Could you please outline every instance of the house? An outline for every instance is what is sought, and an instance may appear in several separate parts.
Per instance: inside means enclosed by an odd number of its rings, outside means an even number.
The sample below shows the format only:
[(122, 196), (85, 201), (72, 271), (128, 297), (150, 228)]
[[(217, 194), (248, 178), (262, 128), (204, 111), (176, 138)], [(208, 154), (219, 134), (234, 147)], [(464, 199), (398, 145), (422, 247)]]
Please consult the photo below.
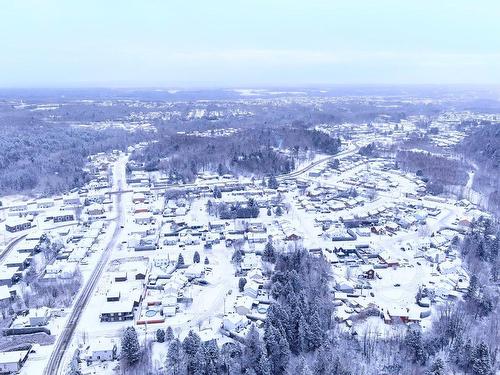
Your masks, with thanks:
[(45, 199), (39, 199), (37, 202), (37, 208), (42, 209), (53, 207), (55, 204), (53, 199), (47, 198), (43, 198)]
[(87, 350), (87, 354), (85, 358), (88, 362), (107, 361), (114, 361), (117, 357), (117, 347), (116, 343), (112, 340), (104, 337), (102, 337), (95, 341), (91, 341)]
[(24, 364), (28, 358), (29, 350), (19, 350), (21, 351), (0, 352), (0, 373), (15, 373), (19, 372)]
[(261, 269), (257, 268), (252, 268), (247, 274), (247, 279), (252, 280), (258, 283), (262, 283), (264, 280), (264, 278)]
[(115, 278), (115, 282), (120, 282), (127, 281), (127, 273), (125, 272), (117, 272), (115, 275), (114, 280)]
[(443, 262), (438, 265), (438, 269), (441, 273), (442, 274), (451, 274), (456, 272), (459, 265), (458, 262), (446, 261), (447, 262)]
[(247, 234), (247, 239), (249, 243), (263, 243), (268, 241), (268, 237), (266, 233), (256, 232), (250, 232), (248, 233)]
[(185, 271), (185, 276), (189, 279), (199, 278), (203, 275), (204, 271), (204, 265), (200, 263), (192, 263)]
[(100, 216), (104, 215), (105, 211), (105, 209), (103, 205), (102, 204), (94, 203), (86, 208), (86, 213), (90, 216), (100, 217)]
[(399, 261), (396, 259), (392, 258), (388, 251), (382, 251), (378, 256), (378, 257), (382, 262), (386, 264), (390, 267), (395, 267), (399, 266)]
[(245, 327), (248, 323), (248, 319), (243, 315), (241, 315), (234, 313), (230, 313), (226, 315), (225, 315), (223, 319), (223, 328), (229, 331), (238, 331)]
[(28, 204), (26, 203), (17, 203), (9, 206), (9, 211), (12, 212), (16, 212), (23, 213), (27, 211), (28, 211)]
[(29, 321), (29, 326), (32, 327), (43, 326), (47, 325), (50, 319), (51, 315), (51, 311), (48, 307), (44, 306), (41, 307), (36, 309), (30, 309), (28, 314), (27, 317)]
[(31, 228), (32, 223), (28, 220), (25, 218), (11, 218), (5, 221), (5, 227), (7, 231), (12, 233), (22, 231)]
[(341, 280), (337, 282), (335, 286), (336, 290), (349, 294), (355, 293), (354, 292), (354, 288), (352, 284), (352, 283), (347, 280)]
[(363, 265), (365, 266), (361, 266), (362, 276), (367, 279), (374, 279), (375, 277), (375, 272), (372, 266), (370, 265)]
[(210, 231), (215, 232), (223, 232), (225, 229), (226, 225), (225, 221), (210, 221), (208, 225)]
[(260, 260), (256, 255), (255, 253), (249, 253), (244, 255), (243, 261), (241, 265), (241, 269), (244, 271), (248, 271), (254, 268), (260, 268)]
[(62, 212), (58, 213), (54, 213), (52, 216), (54, 224), (55, 223), (71, 221), (75, 220), (75, 216), (74, 213), (70, 212)]
[(2, 305), (5, 303), (9, 303), (12, 297), (12, 295), (10, 292), (9, 287), (5, 285), (1, 285), (0, 288), (0, 305)]
[(171, 317), (175, 316), (177, 311), (177, 307), (175, 306), (163, 306), (163, 316), (166, 317)]
[(169, 281), (163, 286), (163, 290), (166, 295), (172, 295), (176, 297), (177, 297), (179, 290), (183, 287), (177, 283), (173, 281)]
[(297, 231), (293, 229), (289, 228), (285, 228), (284, 231), (284, 240), (287, 241), (297, 241), (301, 239), (302, 237), (302, 235)]
[(153, 217), (152, 213), (146, 212), (143, 212), (135, 214), (134, 218), (134, 222), (139, 225), (143, 225), (151, 223), (153, 221)]
[(0, 285), (6, 285), (9, 287), (11, 286), (19, 280), (21, 276), (21, 271), (20, 273), (18, 269), (10, 267), (0, 266)]
[(120, 292), (118, 289), (114, 288), (113, 288), (109, 290), (108, 291), (106, 295), (106, 301), (109, 302), (115, 302), (120, 300)]
[(63, 197), (63, 205), (70, 206), (79, 206), (81, 205), (81, 201), (80, 197), (76, 194), (72, 194), (74, 195), (71, 195)]
[(144, 203), (145, 201), (145, 195), (143, 193), (137, 192), (133, 194), (133, 198), (132, 199), (133, 203)]
[(244, 287), (244, 292), (245, 296), (248, 296), (252, 298), (257, 298), (258, 293), (259, 289), (259, 284), (258, 284), (253, 280), (251, 280), (247, 282)]
[(408, 323), (409, 319), (409, 309), (399, 306), (391, 306), (391, 307), (387, 309), (386, 314), (384, 314), (384, 319), (387, 324), (394, 323)]
[(112, 322), (129, 320), (133, 320), (134, 316), (134, 305), (135, 301), (131, 298), (127, 298), (120, 301), (112, 302), (104, 304), (103, 308), (101, 311), (100, 318), (101, 322)]
[(177, 305), (177, 297), (178, 296), (170, 294), (172, 295), (167, 295), (163, 297), (161, 302), (162, 306), (167, 307), (176, 307)]

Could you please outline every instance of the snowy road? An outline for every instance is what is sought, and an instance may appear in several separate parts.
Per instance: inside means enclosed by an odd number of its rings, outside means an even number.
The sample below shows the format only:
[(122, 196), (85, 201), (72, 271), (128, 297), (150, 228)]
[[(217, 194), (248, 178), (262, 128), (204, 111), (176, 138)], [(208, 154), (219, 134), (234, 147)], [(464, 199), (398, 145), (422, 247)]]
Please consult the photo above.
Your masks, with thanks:
[[(117, 245), (122, 230), (121, 225), (124, 220), (124, 209), (122, 201), (122, 194), (116, 194), (115, 199), (115, 205), (117, 213), (115, 220), (116, 225), (110, 241), (105, 248), (97, 265), (78, 297), (66, 322), (66, 324), (62, 332), (58, 337), (54, 349), (44, 370), (44, 374), (50, 375), (62, 373), (65, 355), (73, 337), (74, 332), (82, 313), (91, 297), (96, 286), (99, 281), (112, 252)], [(119, 162), (115, 163), (113, 176), (114, 180), (114, 185), (117, 190), (123, 190), (124, 176), (124, 163), (121, 159)]]

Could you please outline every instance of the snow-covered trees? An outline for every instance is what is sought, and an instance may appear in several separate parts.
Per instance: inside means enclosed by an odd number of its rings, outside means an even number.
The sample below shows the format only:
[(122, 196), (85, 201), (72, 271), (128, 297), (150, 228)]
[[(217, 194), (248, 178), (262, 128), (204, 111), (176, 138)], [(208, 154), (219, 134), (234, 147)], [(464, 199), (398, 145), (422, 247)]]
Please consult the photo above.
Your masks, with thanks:
[(174, 339), (174, 334), (172, 329), (169, 325), (165, 331), (165, 339), (168, 343), (169, 342)]
[(201, 341), (198, 335), (191, 330), (188, 335), (184, 340), (182, 344), (182, 347), (186, 355), (187, 369), (188, 373), (197, 374), (201, 372), (201, 368), (204, 363), (200, 363)]
[(162, 343), (165, 341), (165, 331), (161, 329), (157, 329), (156, 334), (156, 338), (157, 342)]
[(268, 180), (268, 182), (267, 186), (271, 189), (277, 189), (279, 185), (277, 180), (275, 176), (273, 175), (271, 175)]
[(243, 254), (241, 250), (235, 249), (234, 254), (233, 252), (232, 258), (231, 260), (234, 265), (239, 268), (243, 260)]
[(238, 283), (239, 291), (242, 292), (244, 291), (244, 288), (247, 282), (246, 278), (242, 278), (244, 277), (240, 278)]
[(193, 257), (193, 263), (200, 263), (201, 259), (200, 260), (200, 255), (198, 251), (195, 251)]
[(274, 263), (276, 259), (275, 254), (275, 249), (271, 242), (267, 242), (264, 249), (262, 256), (262, 260), (267, 262)]
[(183, 255), (180, 253), (179, 253), (177, 261), (177, 265), (180, 266), (184, 265), (185, 264)]
[(140, 359), (141, 353), (140, 345), (138, 339), (137, 333), (134, 327), (127, 327), (122, 335), (121, 344), (121, 350), (122, 356), (126, 361), (130, 365), (136, 363)]
[(222, 193), (219, 187), (218, 186), (214, 186), (213, 191), (213, 197), (217, 199), (220, 198), (222, 198)]
[(405, 345), (414, 363), (424, 364), (426, 359), (426, 354), (424, 348), (421, 329), (416, 328), (412, 327), (407, 330), (405, 338)]
[(482, 342), (477, 345), (472, 353), (471, 358), (472, 375), (489, 375), (493, 374), (490, 356), (488, 348), (485, 343)]
[(166, 366), (168, 369), (169, 375), (180, 375), (184, 373), (183, 368), (183, 358), (182, 347), (181, 342), (177, 339), (173, 339), (169, 345), (167, 356)]

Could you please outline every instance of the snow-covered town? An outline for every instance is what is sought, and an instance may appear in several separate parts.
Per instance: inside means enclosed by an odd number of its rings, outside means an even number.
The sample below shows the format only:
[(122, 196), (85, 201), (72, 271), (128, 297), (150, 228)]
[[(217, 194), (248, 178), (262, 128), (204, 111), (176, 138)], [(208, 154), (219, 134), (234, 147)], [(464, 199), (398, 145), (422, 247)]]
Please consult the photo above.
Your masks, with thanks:
[[(258, 177), (251, 174), (236, 174), (222, 167), (198, 171), (192, 182), (184, 182), (160, 169), (152, 170), (132, 156), (156, 143), (141, 142), (120, 151), (102, 152), (89, 157), (84, 169), (91, 177), (82, 187), (66, 193), (35, 198), (11, 195), (0, 198), (0, 302), (3, 309), (0, 372), (28, 374), (58, 374), (70, 369), (82, 374), (123, 373), (124, 338), (132, 328), (138, 345), (148, 349), (149, 371), (166, 374), (172, 364), (169, 342), (197, 340), (204, 345), (246, 343), (252, 335), (265, 336), (269, 312), (290, 286), (281, 283), (280, 258), (302, 253), (327, 265), (327, 299), (332, 308), (331, 320), (341, 336), (388, 339), (404, 335), (409, 326), (418, 326), (422, 332), (428, 331), (447, 305), (462, 300), (470, 290), (472, 273), (464, 263), (462, 243), (475, 223), (493, 219), (473, 188), (474, 171), (466, 173), (469, 200), (449, 191), (439, 194), (430, 190), (424, 175), (401, 168), (403, 162), (390, 150), (422, 131), (422, 117), (414, 116), (397, 122), (380, 119), (373, 123), (316, 124), (315, 131), (328, 137), (338, 135), (340, 147), (336, 153), (309, 152), (287, 172)], [(446, 112), (431, 121), (429, 143), (442, 155), (453, 156), (453, 147), (470, 134), (470, 128), (456, 129), (465, 121), (498, 121), (498, 116), (471, 113)], [(210, 131), (178, 132), (182, 137), (225, 138), (238, 133), (238, 129), (223, 128)], [(315, 328), (314, 318), (309, 324), (309, 332), (320, 331), (319, 336), (300, 340), (326, 338), (324, 322)], [(148, 121), (156, 111), (144, 116), (134, 112), (133, 121)], [(198, 118), (205, 115), (197, 110), (187, 116)], [(407, 152), (425, 153), (417, 145)], [(242, 109), (237, 116), (247, 115)]]

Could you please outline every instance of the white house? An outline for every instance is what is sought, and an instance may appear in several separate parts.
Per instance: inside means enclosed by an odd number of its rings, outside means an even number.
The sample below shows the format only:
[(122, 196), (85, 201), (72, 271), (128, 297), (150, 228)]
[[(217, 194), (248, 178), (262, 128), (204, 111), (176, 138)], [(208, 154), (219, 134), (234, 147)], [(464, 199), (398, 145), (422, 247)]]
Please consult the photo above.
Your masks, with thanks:
[(193, 263), (186, 269), (185, 273), (184, 273), (187, 278), (191, 279), (196, 278), (200, 278), (202, 275), (204, 271), (204, 265), (200, 263)]
[(47, 325), (49, 320), (51, 316), (51, 312), (49, 308), (45, 306), (35, 309), (30, 309), (28, 315), (29, 323), (31, 327)]
[(117, 346), (113, 340), (103, 337), (102, 337), (97, 340), (90, 343), (87, 352), (86, 360), (90, 362), (101, 361), (111, 361), (117, 358)]
[(233, 313), (228, 313), (230, 314), (225, 315), (223, 319), (223, 328), (229, 331), (237, 331), (241, 329), (247, 325), (248, 321), (248, 320), (245, 316)]
[(27, 350), (22, 350), (20, 351), (0, 352), (0, 373), (17, 373), (22, 367), (26, 361), (28, 357), (29, 351)]
[(253, 305), (254, 299), (248, 296), (244, 296), (238, 298), (235, 303), (235, 309), (238, 314), (242, 315), (246, 315), (250, 313)]
[(259, 284), (253, 280), (251, 280), (247, 282), (244, 287), (244, 294), (252, 298), (257, 298), (259, 288)]

